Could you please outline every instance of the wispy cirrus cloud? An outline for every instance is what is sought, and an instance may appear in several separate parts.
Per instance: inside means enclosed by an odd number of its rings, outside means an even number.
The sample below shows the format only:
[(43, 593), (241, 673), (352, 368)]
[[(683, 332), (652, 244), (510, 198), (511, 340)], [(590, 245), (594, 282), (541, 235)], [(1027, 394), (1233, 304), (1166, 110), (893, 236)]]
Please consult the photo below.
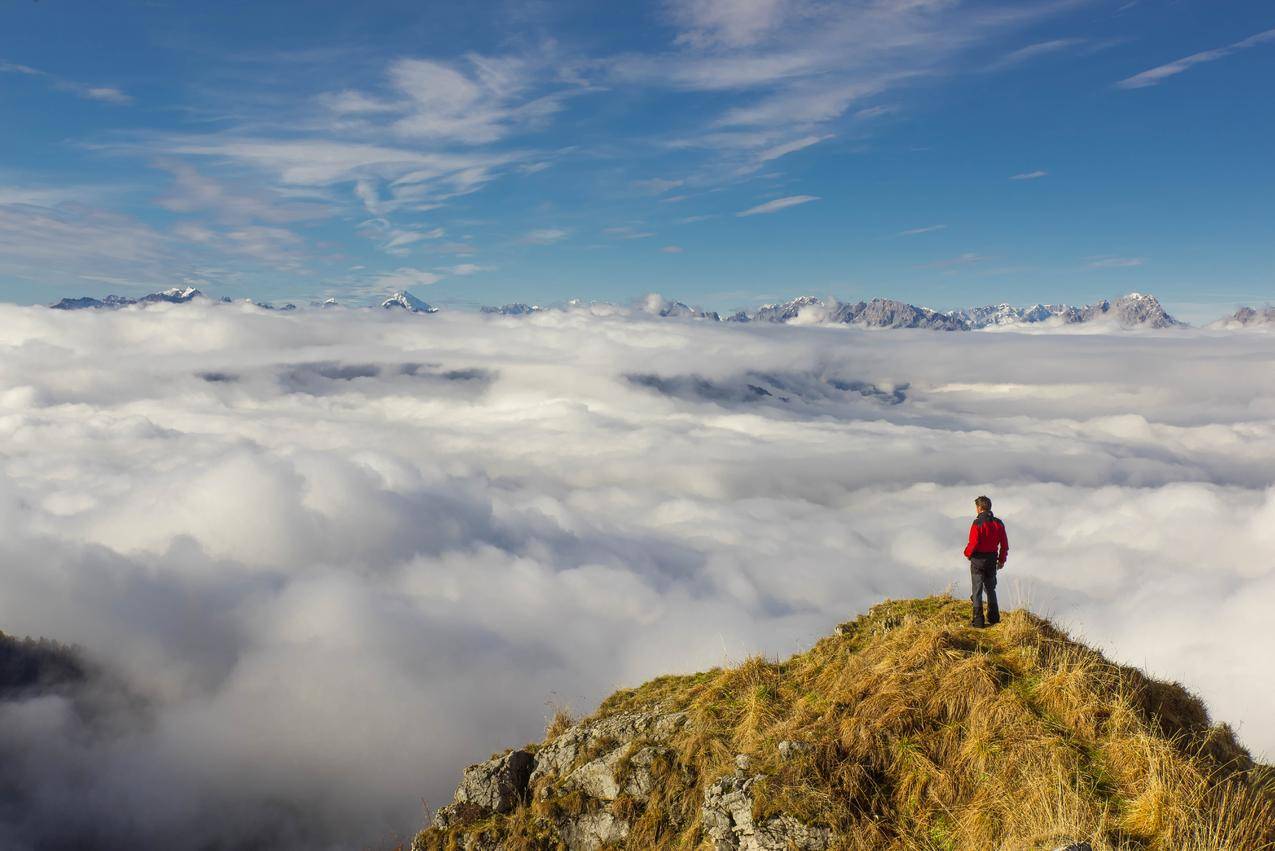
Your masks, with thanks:
[(22, 64), (0, 61), (0, 73), (11, 73), (43, 80), (52, 88), (74, 94), (82, 98), (117, 105), (127, 105), (133, 103), (133, 98), (118, 87), (98, 84), (86, 84), (67, 79), (43, 70)]
[(1069, 50), (1088, 43), (1089, 39), (1076, 37), (1068, 37), (1033, 43), (1014, 50), (987, 66), (986, 71), (996, 71), (1019, 65), (1043, 56), (1055, 54)]
[(1009, 180), (1022, 181), (1036, 180), (1048, 176), (1049, 172), (1044, 170), (1035, 170), (1031, 171), (1018, 173), (1010, 176)]
[(943, 230), (947, 228), (947, 224), (939, 224), (928, 226), (909, 229), (898, 232), (895, 236), (913, 236)]
[(420, 287), (429, 286), (443, 280), (443, 276), (432, 271), (410, 267), (401, 267), (392, 271), (381, 273), (375, 276), (375, 285), (385, 289), (403, 290), (415, 286)]
[(602, 232), (608, 236), (616, 238), (629, 240), (649, 238), (657, 235), (653, 232), (628, 225), (623, 225), (605, 228)]
[(1135, 257), (1103, 256), (1101, 257), (1090, 258), (1087, 264), (1087, 268), (1097, 269), (1130, 268), (1144, 266), (1145, 258)]
[(958, 255), (933, 261), (916, 267), (924, 269), (952, 269), (984, 262), (988, 257), (975, 252), (964, 252)]
[(764, 149), (757, 153), (756, 160), (760, 163), (765, 163), (810, 147), (832, 138), (834, 134), (822, 134), (805, 136)]
[(530, 245), (550, 245), (566, 239), (571, 233), (568, 229), (550, 227), (533, 229), (520, 236), (519, 242)]
[(792, 207), (820, 200), (819, 196), (807, 195), (795, 195), (780, 198), (769, 201), (736, 213), (736, 217), (744, 217), (756, 215), (774, 213)]
[(1275, 43), (1275, 29), (1269, 29), (1246, 38), (1224, 47), (1199, 52), (1136, 74), (1115, 83), (1117, 88), (1128, 89), (1144, 88), (1156, 85), (1171, 77), (1182, 73), (1195, 66), (1219, 60), (1233, 54), (1262, 44)]
[(447, 267), (443, 267), (440, 271), (450, 275), (464, 277), (488, 271), (493, 271), (496, 267), (470, 263), (462, 263)]
[(644, 193), (649, 193), (653, 195), (659, 195), (683, 185), (686, 182), (682, 179), (656, 178), (651, 178), (647, 179), (635, 180), (630, 183), (637, 190)]

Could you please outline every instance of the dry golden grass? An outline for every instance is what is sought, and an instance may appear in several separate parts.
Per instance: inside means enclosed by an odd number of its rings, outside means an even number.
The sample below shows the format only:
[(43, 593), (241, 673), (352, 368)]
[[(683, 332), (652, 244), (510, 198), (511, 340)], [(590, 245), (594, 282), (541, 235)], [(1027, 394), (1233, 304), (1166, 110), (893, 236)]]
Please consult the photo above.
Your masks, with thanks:
[[(1153, 681), (1135, 669), (1118, 666), (1026, 610), (1007, 611), (1000, 626), (980, 631), (966, 626), (967, 603), (945, 596), (883, 603), (807, 651), (780, 663), (752, 657), (736, 668), (659, 679), (608, 697), (593, 718), (634, 711), (686, 711), (689, 721), (672, 744), (673, 756), (655, 767), (659, 782), (646, 802), (621, 797), (610, 810), (632, 825), (624, 847), (636, 849), (687, 849), (703, 847), (698, 808), (705, 785), (732, 771), (735, 753), (750, 754), (752, 772), (766, 776), (754, 786), (756, 818), (784, 815), (835, 829), (838, 848), (919, 851), (1053, 848), (1063, 840), (1089, 840), (1097, 851), (1261, 851), (1275, 847), (1275, 770), (1254, 763), (1226, 725), (1211, 726), (1203, 704), (1179, 685)], [(462, 830), (500, 836), (506, 849), (559, 848), (554, 819), (601, 806), (576, 794), (545, 800), (533, 789), (532, 802), (514, 813), (443, 834), (427, 829), (416, 838), (415, 849), (463, 848)], [(781, 759), (776, 745), (788, 739), (809, 745), (795, 757)]]

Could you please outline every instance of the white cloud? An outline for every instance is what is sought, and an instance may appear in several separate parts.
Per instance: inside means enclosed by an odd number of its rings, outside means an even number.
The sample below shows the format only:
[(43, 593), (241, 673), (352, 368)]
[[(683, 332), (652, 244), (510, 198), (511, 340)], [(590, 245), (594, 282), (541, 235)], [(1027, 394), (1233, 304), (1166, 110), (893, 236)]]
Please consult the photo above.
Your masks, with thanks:
[(401, 290), (416, 286), (428, 286), (443, 280), (443, 276), (423, 269), (402, 267), (390, 272), (381, 273), (376, 276), (376, 285), (382, 289)]
[(219, 180), (202, 173), (188, 163), (169, 159), (157, 162), (155, 166), (172, 174), (173, 182), (168, 191), (157, 199), (157, 204), (164, 209), (180, 213), (207, 213), (222, 223), (238, 223), (256, 221), (272, 224), (282, 224), (330, 217), (334, 211), (329, 204), (293, 200), (269, 190), (234, 188)]
[(1086, 44), (1089, 39), (1073, 37), (1050, 40), (1034, 43), (1010, 52), (1000, 59), (988, 66), (987, 70), (991, 71), (1000, 70), (1027, 62), (1043, 56), (1065, 51)]
[(899, 112), (899, 108), (895, 106), (885, 105), (876, 105), (855, 111), (854, 117), (863, 120), (868, 120)]
[(819, 196), (803, 195), (796, 195), (775, 199), (736, 213), (736, 216), (740, 217), (772, 213), (795, 206), (819, 200)]
[(1013, 175), (1008, 179), (1019, 181), (1037, 180), (1046, 176), (1050, 173), (1044, 170), (1035, 170), (1033, 171), (1018, 173)]
[(917, 268), (951, 268), (965, 266), (982, 262), (988, 258), (975, 252), (964, 252), (960, 254), (949, 258), (943, 258), (920, 266)]
[(393, 113), (404, 109), (402, 104), (371, 97), (361, 92), (350, 90), (326, 93), (320, 96), (319, 101), (326, 109), (339, 114)]
[(626, 226), (616, 226), (605, 228), (602, 232), (609, 236), (629, 240), (650, 238), (656, 235), (655, 233), (639, 229), (632, 226), (624, 225)]
[[(1116, 658), (1191, 687), (1259, 753), (1275, 753), (1275, 671), (1264, 656), (1275, 589), (1275, 429), (1268, 367), (1248, 335), (1201, 332), (1074, 335), (865, 333), (768, 325), (734, 326), (661, 320), (622, 310), (543, 312), (530, 321), (490, 323), (475, 315), (312, 310), (278, 314), (213, 304), (108, 313), (65, 313), (0, 304), (0, 558), (6, 566), (0, 620), (5, 630), (82, 644), (148, 701), (142, 718), (122, 708), (94, 727), (83, 726), (64, 696), (0, 704), (6, 779), (23, 799), (0, 828), (5, 845), (85, 847), (84, 835), (116, 847), (176, 847), (193, 835), (225, 847), (355, 847), (420, 826), (422, 797), (433, 807), (450, 798), (462, 767), (501, 748), (539, 739), (548, 698), (587, 712), (616, 687), (759, 654), (784, 657), (880, 599), (963, 589), (970, 496), (990, 493), (1013, 545), (1000, 592), (1010, 606), (1020, 597)], [(747, 388), (780, 381), (769, 398)]]
[(1101, 269), (1102, 268), (1126, 268), (1143, 266), (1145, 262), (1144, 258), (1138, 257), (1116, 257), (1102, 257), (1092, 258), (1087, 264), (1089, 268)]
[(824, 3), (783, 0), (678, 0), (669, 4), (674, 23), (680, 27), (673, 50), (663, 54), (631, 54), (614, 58), (607, 67), (614, 78), (700, 91), (729, 91), (758, 98), (732, 107), (711, 121), (716, 125), (810, 130), (840, 117), (856, 102), (870, 95), (925, 79), (956, 73), (961, 55), (1005, 32), (1028, 26), (1055, 14), (1066, 4), (1040, 3), (985, 5), (973, 10), (965, 4), (944, 2), (868, 3)]
[(660, 248), (661, 253), (676, 254), (684, 253), (684, 248), (678, 245), (666, 245)]
[(494, 270), (495, 267), (488, 266), (470, 263), (464, 263), (442, 268), (442, 271), (455, 276), (468, 276), (479, 273)]
[(132, 104), (133, 98), (117, 88), (106, 86), (88, 86), (75, 88), (83, 98), (120, 105)]
[(790, 0), (676, 0), (668, 4), (675, 21), (684, 27), (677, 41), (699, 48), (720, 45), (736, 47), (754, 44), (778, 26), (787, 10), (798, 5)]
[(758, 162), (762, 163), (770, 161), (807, 148), (833, 137), (832, 134), (806, 136), (762, 150), (756, 156)]
[(1117, 88), (1130, 89), (1143, 88), (1156, 85), (1168, 78), (1182, 73), (1197, 65), (1215, 61), (1240, 51), (1266, 43), (1275, 43), (1275, 29), (1270, 29), (1246, 38), (1225, 47), (1203, 51), (1163, 65), (1135, 74), (1116, 83)]
[(655, 178), (636, 180), (632, 182), (633, 187), (640, 191), (658, 195), (684, 184), (685, 180), (679, 179)]
[(105, 275), (134, 282), (134, 288), (156, 285), (171, 286), (174, 276), (183, 273), (189, 261), (181, 256), (178, 244), (170, 235), (132, 217), (78, 204), (43, 207), (33, 202), (59, 202), (58, 195), (21, 190), (14, 193), (16, 203), (0, 205), (0, 274), (29, 280), (38, 299), (53, 298), (56, 288), (84, 275)]
[(102, 85), (85, 85), (33, 67), (15, 63), (0, 61), (0, 73), (14, 73), (43, 80), (45, 84), (57, 90), (68, 92), (83, 98), (118, 105), (127, 105), (133, 102), (133, 98), (117, 87)]
[(567, 238), (570, 233), (568, 230), (560, 228), (540, 228), (530, 230), (521, 237), (519, 241), (525, 244), (544, 245), (555, 243)]
[(910, 236), (923, 234), (942, 230), (947, 228), (946, 224), (935, 225), (904, 230), (898, 233), (897, 236)]

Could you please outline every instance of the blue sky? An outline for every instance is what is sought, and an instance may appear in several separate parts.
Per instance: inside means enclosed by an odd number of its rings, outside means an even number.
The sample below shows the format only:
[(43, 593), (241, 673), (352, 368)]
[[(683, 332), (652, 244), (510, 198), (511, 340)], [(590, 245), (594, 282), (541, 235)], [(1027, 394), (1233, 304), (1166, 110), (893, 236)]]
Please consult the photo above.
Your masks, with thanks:
[(1153, 292), (1185, 318), (1207, 319), (1275, 295), (1275, 3), (886, 0), (829, 3), (798, 0), (672, 0), (664, 3), (164, 2), (42, 2), (5, 3), (0, 18), (0, 299), (26, 303), (193, 283), (211, 295), (297, 301), (330, 296), (361, 304), (400, 287), (443, 306), (591, 299), (625, 300), (650, 291), (723, 310), (807, 293), (853, 299), (885, 295), (941, 308), (994, 302), (1087, 301), (1135, 290)]

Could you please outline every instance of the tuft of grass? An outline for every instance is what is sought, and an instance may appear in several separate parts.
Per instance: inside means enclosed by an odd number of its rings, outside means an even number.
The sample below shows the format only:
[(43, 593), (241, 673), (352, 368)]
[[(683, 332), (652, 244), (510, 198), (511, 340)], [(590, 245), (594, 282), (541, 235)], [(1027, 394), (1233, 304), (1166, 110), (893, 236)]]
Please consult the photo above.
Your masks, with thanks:
[[(1096, 851), (1275, 851), (1275, 768), (1254, 763), (1227, 725), (1213, 725), (1203, 704), (1179, 684), (1154, 681), (1135, 669), (1117, 665), (1025, 609), (1003, 612), (1001, 625), (984, 631), (967, 627), (967, 602), (941, 595), (918, 600), (884, 601), (800, 654), (780, 663), (753, 656), (736, 667), (657, 679), (611, 695), (586, 723), (621, 713), (685, 713), (687, 720), (651, 767), (657, 782), (646, 801), (623, 795), (605, 806), (630, 826), (625, 849), (692, 849), (703, 844), (699, 809), (705, 786), (735, 770), (734, 755), (749, 754), (755, 820), (784, 816), (834, 829), (837, 848), (893, 851), (1054, 848), (1065, 840), (1088, 840)], [(557, 824), (605, 805), (576, 792), (561, 794), (547, 777), (517, 811), (443, 832), (426, 829), (412, 847), (424, 851), (460, 848), (479, 834), (500, 840), (503, 848), (560, 848)], [(627, 777), (630, 758), (645, 742), (630, 742), (616, 770)], [(806, 746), (782, 758), (777, 744), (788, 739)], [(621, 745), (598, 741), (579, 762)], [(549, 739), (566, 729), (566, 720), (549, 724)]]

